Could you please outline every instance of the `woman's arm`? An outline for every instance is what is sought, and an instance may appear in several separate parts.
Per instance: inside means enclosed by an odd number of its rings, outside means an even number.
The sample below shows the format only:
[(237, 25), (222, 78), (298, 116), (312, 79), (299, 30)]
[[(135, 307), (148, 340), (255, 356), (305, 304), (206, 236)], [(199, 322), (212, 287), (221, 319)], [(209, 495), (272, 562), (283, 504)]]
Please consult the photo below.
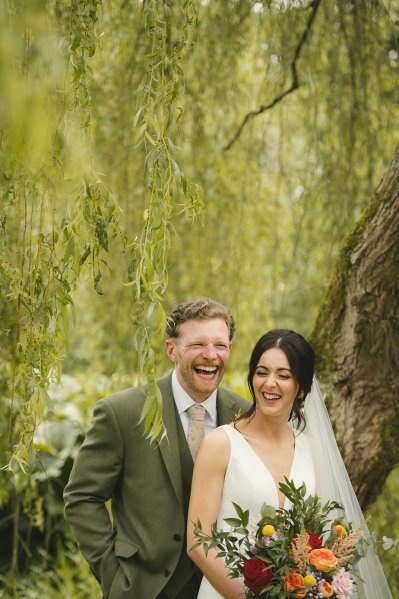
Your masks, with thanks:
[(188, 545), (188, 555), (200, 569), (216, 590), (226, 599), (245, 599), (245, 590), (237, 580), (228, 577), (228, 571), (222, 558), (216, 558), (218, 551), (214, 549), (210, 550), (206, 558), (202, 545), (190, 551), (197, 540), (194, 535), (194, 523), (200, 519), (204, 533), (211, 534), (211, 526), (216, 522), (219, 511), (225, 476), (230, 454), (230, 442), (223, 429), (217, 429), (205, 437), (195, 461), (189, 510), (188, 515), (188, 529), (187, 533)]

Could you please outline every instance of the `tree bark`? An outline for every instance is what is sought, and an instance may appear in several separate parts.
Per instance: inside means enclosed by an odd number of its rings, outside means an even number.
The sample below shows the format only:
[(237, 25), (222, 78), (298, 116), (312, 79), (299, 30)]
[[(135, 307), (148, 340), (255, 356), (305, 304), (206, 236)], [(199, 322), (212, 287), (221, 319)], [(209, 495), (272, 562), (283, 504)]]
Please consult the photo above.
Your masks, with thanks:
[(388, 474), (399, 461), (399, 406), (397, 397), (399, 386), (399, 185), (399, 150), (398, 146), (369, 206), (344, 245), (327, 295), (318, 317), (311, 341), (316, 353), (316, 368), (326, 395), (327, 404), (340, 448), (354, 487), (363, 508), (370, 504), (378, 495)]

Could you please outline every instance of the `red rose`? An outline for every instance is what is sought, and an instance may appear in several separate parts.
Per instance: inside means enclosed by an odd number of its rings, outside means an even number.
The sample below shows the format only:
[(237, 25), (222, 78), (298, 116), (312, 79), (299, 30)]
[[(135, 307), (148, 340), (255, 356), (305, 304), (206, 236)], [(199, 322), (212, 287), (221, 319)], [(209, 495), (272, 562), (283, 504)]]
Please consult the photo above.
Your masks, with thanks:
[(256, 594), (259, 595), (264, 588), (268, 585), (272, 578), (273, 572), (270, 564), (257, 558), (252, 558), (244, 564), (244, 585)]
[(308, 533), (308, 540), (309, 544), (312, 548), (313, 549), (317, 549), (322, 547), (322, 540), (314, 533)]

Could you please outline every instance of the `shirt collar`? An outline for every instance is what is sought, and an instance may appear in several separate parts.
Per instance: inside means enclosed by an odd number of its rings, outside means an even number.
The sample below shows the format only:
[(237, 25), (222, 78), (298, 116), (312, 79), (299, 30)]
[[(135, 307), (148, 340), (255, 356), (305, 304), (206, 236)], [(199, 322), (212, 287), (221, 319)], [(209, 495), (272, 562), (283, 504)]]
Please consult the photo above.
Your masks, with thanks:
[[(198, 404), (191, 397), (182, 387), (177, 378), (176, 371), (175, 369), (172, 374), (172, 390), (176, 405), (179, 415), (186, 411), (190, 406)], [(216, 399), (217, 395), (217, 389), (215, 389), (209, 397), (205, 401), (200, 404), (205, 408), (207, 412), (215, 423), (217, 419)]]

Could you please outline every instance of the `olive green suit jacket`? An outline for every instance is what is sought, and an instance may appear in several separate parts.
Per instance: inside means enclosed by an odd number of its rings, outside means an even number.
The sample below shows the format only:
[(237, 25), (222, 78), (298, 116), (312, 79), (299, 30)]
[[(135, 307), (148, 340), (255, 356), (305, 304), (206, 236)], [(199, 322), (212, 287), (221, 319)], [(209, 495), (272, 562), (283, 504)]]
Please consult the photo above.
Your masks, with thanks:
[[(138, 387), (125, 390), (98, 401), (94, 409), (92, 425), (76, 458), (69, 481), (64, 492), (66, 518), (75, 534), (82, 552), (101, 586), (104, 598), (115, 599), (155, 599), (175, 572), (181, 553), (185, 550), (187, 497), (183, 497), (183, 488), (181, 427), (172, 392), (170, 373), (157, 381), (163, 400), (163, 418), (168, 436), (159, 445), (153, 444), (143, 437), (143, 425), (138, 423), (145, 398), (143, 391)], [(249, 402), (232, 392), (219, 387), (217, 394), (218, 425), (231, 422), (239, 411), (245, 412), (249, 407)], [(110, 499), (112, 508), (112, 522), (105, 503)], [(191, 480), (192, 460), (187, 479)], [(192, 572), (183, 572), (183, 576), (192, 576)]]

